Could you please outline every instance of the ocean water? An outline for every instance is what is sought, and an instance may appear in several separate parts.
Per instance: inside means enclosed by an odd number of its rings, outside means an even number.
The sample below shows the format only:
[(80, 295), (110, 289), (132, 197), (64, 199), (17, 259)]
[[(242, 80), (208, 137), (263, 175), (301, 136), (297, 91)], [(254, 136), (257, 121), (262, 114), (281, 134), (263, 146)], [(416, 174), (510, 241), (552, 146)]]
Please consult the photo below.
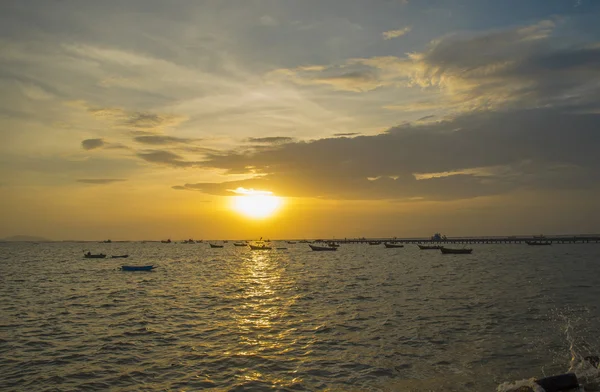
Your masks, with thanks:
[[(363, 391), (505, 391), (530, 379), (573, 371), (586, 382), (586, 391), (598, 390), (599, 373), (580, 358), (600, 353), (600, 244), (578, 244), (535, 247), (524, 245), (475, 245), (472, 255), (443, 255), (437, 251), (420, 251), (414, 244), (398, 250), (366, 245), (342, 245), (337, 252), (313, 252), (304, 244), (286, 245), (288, 250), (254, 251), (227, 243), (223, 249), (210, 249), (208, 244), (114, 243), (0, 243), (0, 391), (194, 391), (198, 390)], [(82, 249), (110, 254), (131, 254), (129, 259), (83, 259)], [(119, 272), (121, 264), (159, 266), (155, 272)]]

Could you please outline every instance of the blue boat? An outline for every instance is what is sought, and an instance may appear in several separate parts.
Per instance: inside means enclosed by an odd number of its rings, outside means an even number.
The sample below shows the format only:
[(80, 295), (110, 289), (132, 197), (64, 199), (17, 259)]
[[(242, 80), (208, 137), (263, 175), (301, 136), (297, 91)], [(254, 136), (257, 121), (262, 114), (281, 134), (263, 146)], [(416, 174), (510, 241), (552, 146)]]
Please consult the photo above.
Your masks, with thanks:
[(157, 268), (152, 265), (147, 265), (149, 266), (121, 266), (121, 270), (124, 271), (150, 271), (155, 268)]

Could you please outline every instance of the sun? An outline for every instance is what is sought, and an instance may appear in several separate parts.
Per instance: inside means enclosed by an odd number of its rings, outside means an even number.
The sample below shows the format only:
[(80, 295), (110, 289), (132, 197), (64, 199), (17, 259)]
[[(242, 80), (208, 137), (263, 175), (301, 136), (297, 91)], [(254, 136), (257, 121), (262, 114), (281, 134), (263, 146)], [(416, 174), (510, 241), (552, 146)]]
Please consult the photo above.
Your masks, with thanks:
[(274, 195), (268, 191), (259, 191), (252, 189), (237, 188), (234, 192), (240, 195), (233, 197), (232, 208), (236, 211), (248, 217), (258, 219), (266, 218), (272, 216), (279, 208), (282, 204), (282, 198)]

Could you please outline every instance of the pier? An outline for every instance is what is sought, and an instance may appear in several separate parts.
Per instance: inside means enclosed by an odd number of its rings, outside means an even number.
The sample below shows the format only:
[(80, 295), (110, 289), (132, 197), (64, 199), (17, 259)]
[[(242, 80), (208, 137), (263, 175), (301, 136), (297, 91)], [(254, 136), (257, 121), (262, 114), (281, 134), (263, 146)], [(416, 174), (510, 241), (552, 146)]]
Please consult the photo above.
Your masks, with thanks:
[(373, 242), (377, 241), (382, 243), (384, 242), (406, 244), (523, 244), (527, 242), (549, 242), (553, 244), (575, 244), (600, 243), (600, 234), (598, 235), (564, 236), (506, 236), (502, 237), (498, 236), (480, 237), (448, 237), (443, 239), (423, 238), (355, 238), (333, 239), (317, 239), (313, 242), (320, 243), (334, 242), (341, 244), (356, 244)]

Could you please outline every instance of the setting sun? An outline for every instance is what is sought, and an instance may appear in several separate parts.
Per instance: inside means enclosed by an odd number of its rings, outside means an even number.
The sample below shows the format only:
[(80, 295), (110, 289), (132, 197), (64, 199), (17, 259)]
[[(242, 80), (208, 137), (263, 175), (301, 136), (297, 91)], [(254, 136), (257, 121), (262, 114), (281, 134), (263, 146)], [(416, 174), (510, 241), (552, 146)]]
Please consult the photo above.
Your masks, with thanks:
[(258, 191), (251, 189), (238, 188), (234, 192), (241, 195), (233, 197), (232, 209), (248, 217), (260, 219), (273, 215), (282, 203), (282, 198), (273, 195), (272, 192), (264, 191)]

